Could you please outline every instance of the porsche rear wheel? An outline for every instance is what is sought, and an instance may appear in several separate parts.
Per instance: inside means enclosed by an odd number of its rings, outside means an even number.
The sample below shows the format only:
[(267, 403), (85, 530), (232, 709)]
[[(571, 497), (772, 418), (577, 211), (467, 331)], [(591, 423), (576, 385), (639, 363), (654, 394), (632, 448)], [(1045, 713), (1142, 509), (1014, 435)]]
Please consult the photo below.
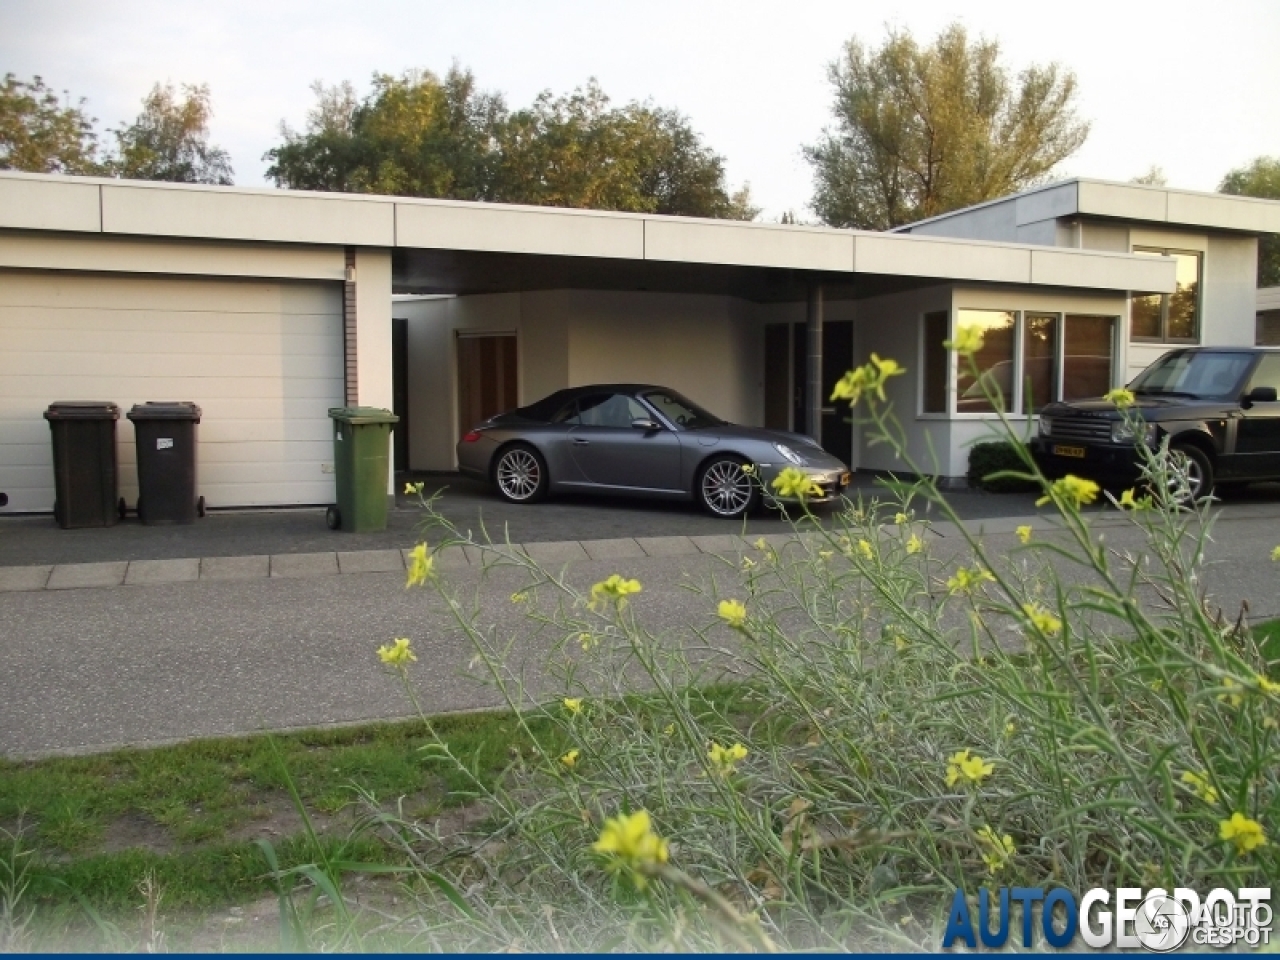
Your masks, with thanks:
[(547, 465), (539, 452), (529, 445), (518, 442), (501, 451), (494, 469), (494, 479), (500, 496), (511, 503), (533, 503), (545, 498), (548, 486)]

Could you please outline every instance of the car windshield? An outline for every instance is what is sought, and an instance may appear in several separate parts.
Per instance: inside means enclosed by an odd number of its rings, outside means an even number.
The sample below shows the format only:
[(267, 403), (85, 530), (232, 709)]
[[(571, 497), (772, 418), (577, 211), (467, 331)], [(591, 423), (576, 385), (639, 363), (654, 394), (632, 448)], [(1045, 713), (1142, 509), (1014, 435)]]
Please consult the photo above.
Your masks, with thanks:
[(653, 406), (672, 423), (682, 428), (692, 430), (718, 426), (726, 422), (721, 420), (679, 394), (668, 390), (651, 390), (642, 394), (643, 398)]
[(1130, 388), (1135, 394), (1154, 395), (1187, 396), (1197, 398), (1220, 398), (1239, 393), (1241, 382), (1253, 359), (1249, 354), (1183, 351), (1167, 354), (1145, 370), (1131, 383)]

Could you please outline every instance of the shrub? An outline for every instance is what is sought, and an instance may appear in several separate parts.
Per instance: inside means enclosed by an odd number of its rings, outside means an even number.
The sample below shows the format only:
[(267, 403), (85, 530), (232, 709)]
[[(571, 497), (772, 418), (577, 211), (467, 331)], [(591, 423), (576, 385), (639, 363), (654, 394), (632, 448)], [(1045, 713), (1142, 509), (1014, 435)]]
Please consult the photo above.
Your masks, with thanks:
[(1027, 474), (1029, 467), (1029, 453), (1027, 445), (1015, 440), (995, 440), (975, 443), (970, 450), (967, 479), (970, 486), (994, 493), (1022, 493), (1037, 490), (1038, 486), (1034, 479), (1014, 476), (992, 476), (1005, 472)]

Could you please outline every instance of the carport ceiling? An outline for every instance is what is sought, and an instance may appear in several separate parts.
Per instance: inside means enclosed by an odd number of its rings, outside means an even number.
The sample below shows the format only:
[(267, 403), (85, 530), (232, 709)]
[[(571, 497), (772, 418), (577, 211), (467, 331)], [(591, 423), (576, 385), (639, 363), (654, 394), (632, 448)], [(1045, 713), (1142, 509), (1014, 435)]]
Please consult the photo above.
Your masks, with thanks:
[(622, 290), (729, 295), (756, 302), (804, 302), (811, 284), (822, 283), (826, 300), (857, 299), (932, 285), (941, 281), (929, 278), (865, 275), (808, 271), (692, 263), (400, 248), (393, 252), (393, 291), (398, 294), (449, 294), (460, 295), (559, 289)]

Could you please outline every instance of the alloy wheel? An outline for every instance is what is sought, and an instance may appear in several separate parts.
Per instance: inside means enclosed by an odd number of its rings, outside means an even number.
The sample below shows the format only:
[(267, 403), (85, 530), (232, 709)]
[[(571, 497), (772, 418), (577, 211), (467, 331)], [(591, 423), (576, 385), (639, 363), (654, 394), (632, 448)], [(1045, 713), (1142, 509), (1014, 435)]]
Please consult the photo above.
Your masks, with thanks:
[(701, 484), (701, 494), (703, 501), (712, 512), (721, 516), (736, 516), (744, 512), (750, 504), (753, 492), (750, 478), (743, 470), (741, 464), (730, 460), (722, 460), (711, 464), (703, 474)]
[(537, 493), (542, 479), (541, 467), (537, 459), (530, 451), (522, 449), (514, 449), (505, 454), (499, 462), (496, 472), (497, 482), (502, 492), (511, 500), (521, 501), (530, 499)]

